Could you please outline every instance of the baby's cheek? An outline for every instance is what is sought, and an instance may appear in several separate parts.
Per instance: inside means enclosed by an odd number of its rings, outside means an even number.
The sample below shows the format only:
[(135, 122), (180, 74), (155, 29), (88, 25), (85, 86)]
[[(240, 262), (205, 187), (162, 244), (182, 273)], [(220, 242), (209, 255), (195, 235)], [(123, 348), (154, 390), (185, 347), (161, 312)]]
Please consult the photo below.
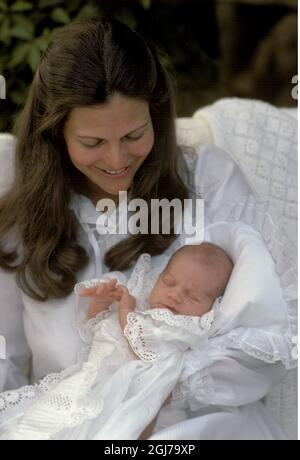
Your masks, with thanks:
[(148, 300), (150, 304), (153, 303), (153, 294), (152, 292), (148, 298)]
[(152, 303), (156, 302), (159, 298), (160, 294), (160, 290), (159, 289), (155, 287), (152, 291), (149, 297), (149, 302)]

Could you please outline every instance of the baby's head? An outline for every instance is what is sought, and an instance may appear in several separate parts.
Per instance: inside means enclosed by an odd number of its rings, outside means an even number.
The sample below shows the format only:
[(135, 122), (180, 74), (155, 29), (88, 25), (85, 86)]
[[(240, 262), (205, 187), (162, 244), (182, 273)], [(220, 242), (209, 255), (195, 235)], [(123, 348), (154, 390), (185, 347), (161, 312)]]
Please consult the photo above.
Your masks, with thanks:
[(167, 266), (160, 276), (151, 293), (148, 300), (152, 308), (168, 308), (176, 314), (197, 316), (201, 316), (209, 311), (217, 297), (222, 296), (224, 292), (233, 268), (233, 264), (231, 260), (224, 250), (216, 245), (211, 243), (206, 242), (199, 245), (186, 246), (178, 250), (170, 260)]

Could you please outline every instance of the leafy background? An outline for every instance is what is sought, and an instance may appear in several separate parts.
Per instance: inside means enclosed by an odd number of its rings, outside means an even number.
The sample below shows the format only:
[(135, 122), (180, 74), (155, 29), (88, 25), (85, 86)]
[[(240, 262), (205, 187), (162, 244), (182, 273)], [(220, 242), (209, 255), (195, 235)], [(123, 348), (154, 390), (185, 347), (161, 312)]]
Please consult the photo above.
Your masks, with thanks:
[[(67, 0), (40, 0), (35, 2), (24, 0), (0, 0), (0, 75), (4, 75), (6, 82), (6, 100), (0, 100), (0, 131), (10, 131), (15, 119), (25, 100), (32, 78), (42, 54), (45, 50), (55, 30), (76, 19), (97, 18), (107, 14), (113, 15), (135, 29), (158, 43), (169, 54), (170, 64), (174, 71), (178, 88), (178, 116), (190, 116), (196, 108), (212, 102), (222, 96), (231, 95), (228, 84), (222, 82), (222, 52), (218, 35), (218, 26), (216, 14), (216, 4), (220, 0), (125, 0)], [(201, 11), (196, 7), (201, 5)], [(249, 97), (255, 97), (254, 93)]]

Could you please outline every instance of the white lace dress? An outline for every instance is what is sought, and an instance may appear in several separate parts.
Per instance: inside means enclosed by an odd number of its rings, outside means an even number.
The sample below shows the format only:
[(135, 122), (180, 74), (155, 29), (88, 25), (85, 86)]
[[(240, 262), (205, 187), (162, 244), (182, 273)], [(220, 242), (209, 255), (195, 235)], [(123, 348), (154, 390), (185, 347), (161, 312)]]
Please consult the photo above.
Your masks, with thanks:
[[(156, 415), (174, 387), (182, 370), (186, 350), (195, 348), (200, 349), (207, 346), (208, 333), (211, 327), (215, 312), (215, 308), (201, 317), (176, 315), (165, 309), (156, 309), (129, 313), (127, 325), (124, 332), (127, 342), (120, 328), (117, 311), (106, 310), (81, 328), (81, 332), (87, 341), (88, 333), (92, 339), (91, 344), (83, 351), (82, 358), (87, 353), (87, 359), (59, 375), (50, 376), (35, 387), (27, 387), (15, 392), (15, 400), (2, 415), (5, 421), (0, 429), (0, 439), (22, 440), (77, 439), (75, 440), (136, 439)], [(28, 392), (28, 399), (18, 399), (17, 395)], [(12, 392), (1, 396), (12, 400)]]

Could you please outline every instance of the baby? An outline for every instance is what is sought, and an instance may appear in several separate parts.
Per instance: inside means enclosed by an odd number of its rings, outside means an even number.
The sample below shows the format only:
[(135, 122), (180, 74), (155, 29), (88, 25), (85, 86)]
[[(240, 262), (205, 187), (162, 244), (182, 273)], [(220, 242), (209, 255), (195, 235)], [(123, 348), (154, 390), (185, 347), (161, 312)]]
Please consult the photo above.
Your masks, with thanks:
[[(169, 398), (181, 374), (187, 349), (206, 349), (211, 324), (200, 318), (211, 310), (216, 299), (223, 295), (234, 265), (223, 249), (211, 243), (204, 243), (196, 246), (186, 246), (177, 251), (159, 277), (147, 300), (150, 308), (143, 312), (135, 311), (136, 300), (124, 285), (117, 285), (116, 278), (104, 283), (97, 280), (95, 286), (78, 291), (81, 297), (92, 297), (88, 310), (89, 319), (99, 315), (92, 326), (93, 336), (88, 348), (82, 355), (86, 357), (54, 379), (50, 387), (42, 383), (20, 409), (17, 418), (14, 409), (11, 417), (0, 430), (0, 439), (85, 439), (147, 439), (152, 433), (161, 409), (165, 404), (169, 404)], [(184, 409), (179, 408), (177, 415), (178, 420), (184, 420), (186, 416)], [(118, 309), (107, 310), (115, 302), (119, 302)], [(142, 276), (146, 282), (149, 273), (143, 272)], [(172, 421), (176, 413), (172, 412)]]
[[(205, 242), (201, 244), (182, 247), (173, 255), (164, 271), (160, 275), (148, 299), (150, 308), (162, 308), (167, 309), (178, 315), (201, 316), (209, 311), (217, 298), (223, 295), (233, 268), (233, 263), (225, 251), (215, 244)], [(90, 303), (87, 316), (91, 318), (109, 307), (115, 301), (119, 301), (119, 319), (122, 330), (126, 327), (128, 313), (136, 309), (136, 300), (124, 285), (117, 285), (117, 280), (115, 279), (107, 283), (101, 283), (95, 287), (83, 289), (79, 295), (85, 297), (93, 297)]]

